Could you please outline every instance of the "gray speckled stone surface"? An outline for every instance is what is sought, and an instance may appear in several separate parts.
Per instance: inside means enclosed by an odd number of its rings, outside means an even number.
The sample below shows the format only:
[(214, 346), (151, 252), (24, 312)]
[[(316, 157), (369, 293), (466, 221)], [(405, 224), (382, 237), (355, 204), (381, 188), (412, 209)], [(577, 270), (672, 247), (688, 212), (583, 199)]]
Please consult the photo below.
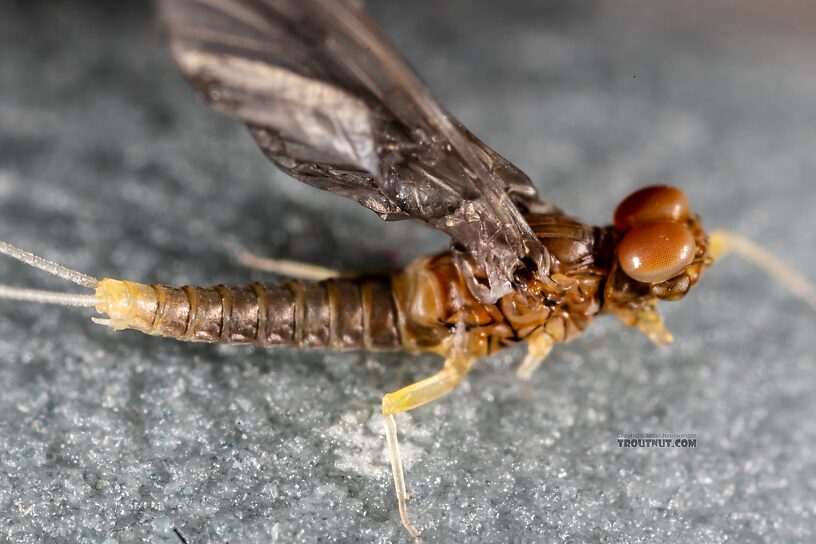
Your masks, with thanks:
[[(816, 313), (752, 267), (730, 259), (711, 270), (687, 300), (663, 307), (677, 343), (663, 350), (609, 318), (599, 320), (582, 339), (558, 349), (528, 384), (513, 378), (519, 350), (483, 361), (451, 397), (399, 419), (414, 516), (427, 542), (813, 541), (816, 537)], [(0, 306), (0, 542), (384, 542), (409, 540), (398, 523), (377, 406), (381, 395), (427, 375), (439, 364), (433, 357), (309, 353), (184, 344), (91, 326), (88, 312), (3, 302)], [(737, 230), (776, 251), (815, 281), (816, 259), (816, 62), (815, 45), (612, 2), (515, 2), (512, 9), (461, 0), (436, 9), (433, 2), (377, 4), (373, 10), (445, 104), (471, 128), (534, 177), (546, 196), (581, 218), (604, 224), (619, 198), (638, 185), (664, 181), (683, 186), (708, 224)], [(230, 249), (237, 242), (254, 252), (354, 270), (401, 262), (444, 245), (444, 238), (413, 224), (383, 224), (369, 211), (287, 179), (266, 163), (241, 126), (198, 103), (162, 52), (148, 9), (139, 3), (62, 3), (6, 1), (0, 19), (0, 237), (92, 274), (171, 283), (245, 282), (263, 277), (234, 264)], [(620, 450), (615, 439), (619, 432), (695, 432), (696, 450)], [(1, 282), (53, 288), (62, 284), (0, 258)]]

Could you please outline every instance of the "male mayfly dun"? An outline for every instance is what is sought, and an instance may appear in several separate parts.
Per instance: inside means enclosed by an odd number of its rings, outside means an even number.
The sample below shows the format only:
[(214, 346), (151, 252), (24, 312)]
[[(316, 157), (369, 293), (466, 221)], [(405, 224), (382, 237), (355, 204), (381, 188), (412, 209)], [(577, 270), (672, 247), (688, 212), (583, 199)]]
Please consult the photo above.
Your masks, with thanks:
[(555, 344), (575, 338), (598, 313), (613, 314), (661, 344), (672, 340), (656, 310), (656, 301), (681, 299), (722, 252), (733, 249), (768, 267), (813, 304), (815, 296), (807, 285), (748, 242), (721, 232), (708, 235), (680, 189), (658, 185), (638, 191), (619, 204), (611, 226), (597, 227), (575, 220), (540, 198), (529, 178), (466, 130), (435, 101), (356, 1), (166, 0), (158, 3), (170, 50), (180, 69), (212, 107), (245, 121), (261, 149), (278, 167), (303, 182), (353, 199), (388, 220), (414, 219), (447, 233), (453, 240), (451, 251), (419, 258), (402, 270), (381, 274), (354, 274), (309, 281), (302, 278), (276, 284), (180, 288), (96, 278), (67, 269), (4, 243), (0, 251), (94, 292), (83, 296), (3, 287), (2, 297), (97, 308), (95, 323), (183, 340), (345, 350), (399, 350), (438, 353), (446, 361), (438, 374), (383, 397), (382, 407), (400, 515), (408, 532), (419, 535), (409, 519), (394, 416), (444, 396), (458, 386), (478, 358), (515, 343), (526, 342), (529, 350), (517, 373), (529, 377)]

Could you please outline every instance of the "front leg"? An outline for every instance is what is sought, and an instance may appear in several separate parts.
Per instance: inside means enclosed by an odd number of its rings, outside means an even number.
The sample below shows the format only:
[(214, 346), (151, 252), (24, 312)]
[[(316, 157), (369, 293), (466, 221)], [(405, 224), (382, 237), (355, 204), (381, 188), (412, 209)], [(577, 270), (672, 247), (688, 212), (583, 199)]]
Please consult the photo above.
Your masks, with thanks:
[(650, 339), (656, 345), (661, 346), (671, 344), (673, 340), (673, 336), (667, 329), (664, 322), (655, 305), (653, 303), (635, 314), (635, 321), (634, 325)]
[(654, 303), (650, 303), (639, 309), (633, 310), (620, 311), (616, 315), (624, 324), (631, 327), (635, 327), (643, 333), (655, 344), (659, 346), (671, 344), (673, 340), (671, 333), (667, 330), (666, 326)]
[(415, 539), (419, 538), (420, 534), (410, 522), (407, 510), (407, 502), (409, 498), (406, 488), (399, 450), (396, 425), (394, 415), (400, 412), (411, 410), (441, 397), (451, 392), (460, 384), (475, 360), (475, 357), (464, 355), (452, 350), (446, 359), (443, 369), (432, 376), (383, 397), (382, 406), (393, 477), (398, 501), (398, 505), (401, 521), (408, 532)]

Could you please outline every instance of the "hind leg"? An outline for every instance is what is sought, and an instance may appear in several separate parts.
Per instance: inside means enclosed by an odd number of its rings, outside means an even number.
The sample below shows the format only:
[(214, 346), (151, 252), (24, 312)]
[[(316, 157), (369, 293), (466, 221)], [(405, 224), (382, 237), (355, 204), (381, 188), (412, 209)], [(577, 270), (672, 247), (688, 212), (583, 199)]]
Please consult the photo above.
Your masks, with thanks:
[(400, 412), (411, 410), (437, 399), (451, 392), (460, 384), (472, 365), (474, 358), (451, 355), (446, 359), (444, 368), (432, 376), (383, 397), (382, 406), (388, 446), (400, 517), (405, 528), (414, 539), (419, 538), (420, 534), (412, 524), (408, 516), (407, 503), (409, 496), (406, 489), (397, 436), (396, 424), (394, 415)]
[(331, 269), (303, 262), (281, 259), (275, 259), (263, 257), (244, 251), (235, 255), (238, 262), (247, 267), (252, 269), (276, 274), (292, 278), (306, 280), (319, 281), (340, 276), (339, 272)]

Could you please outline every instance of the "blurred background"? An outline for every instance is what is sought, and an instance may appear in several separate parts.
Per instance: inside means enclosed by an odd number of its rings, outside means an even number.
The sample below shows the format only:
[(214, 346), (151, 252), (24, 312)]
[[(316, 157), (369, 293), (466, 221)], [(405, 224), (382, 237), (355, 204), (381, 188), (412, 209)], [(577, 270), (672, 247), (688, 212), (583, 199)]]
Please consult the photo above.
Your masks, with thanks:
[[(809, 541), (816, 537), (816, 516), (814, 312), (752, 266), (731, 258), (713, 268), (685, 300), (664, 307), (676, 344), (663, 350), (609, 318), (599, 320), (582, 339), (558, 349), (528, 384), (514, 380), (519, 348), (485, 361), (451, 397), (399, 420), (414, 515), (428, 542), (475, 541)], [(86, 312), (4, 302), (0, 304), (0, 539), (18, 542), (406, 541), (393, 500), (378, 408), (381, 395), (432, 373), (440, 362), (429, 356), (306, 353), (183, 344), (92, 327)], [(470, 129), (530, 175), (544, 197), (586, 221), (606, 225), (618, 200), (642, 184), (670, 183), (683, 188), (708, 226), (734, 230), (758, 242), (816, 281), (816, 149), (816, 7), (807, 1), (512, 1), (370, 2), (371, 10), (443, 104)], [(264, 159), (242, 126), (201, 105), (164, 53), (149, 2), (55, 2), (2, 0), (0, 24), (0, 238), (90, 274), (147, 282), (215, 284), (275, 279), (242, 268), (233, 258), (238, 249), (344, 269), (395, 267), (446, 244), (444, 237), (411, 223), (384, 224), (368, 210), (288, 179)], [(696, 450), (620, 450), (614, 438), (621, 432), (694, 432), (699, 436)], [(0, 258), (1, 283), (61, 289), (64, 285)]]

